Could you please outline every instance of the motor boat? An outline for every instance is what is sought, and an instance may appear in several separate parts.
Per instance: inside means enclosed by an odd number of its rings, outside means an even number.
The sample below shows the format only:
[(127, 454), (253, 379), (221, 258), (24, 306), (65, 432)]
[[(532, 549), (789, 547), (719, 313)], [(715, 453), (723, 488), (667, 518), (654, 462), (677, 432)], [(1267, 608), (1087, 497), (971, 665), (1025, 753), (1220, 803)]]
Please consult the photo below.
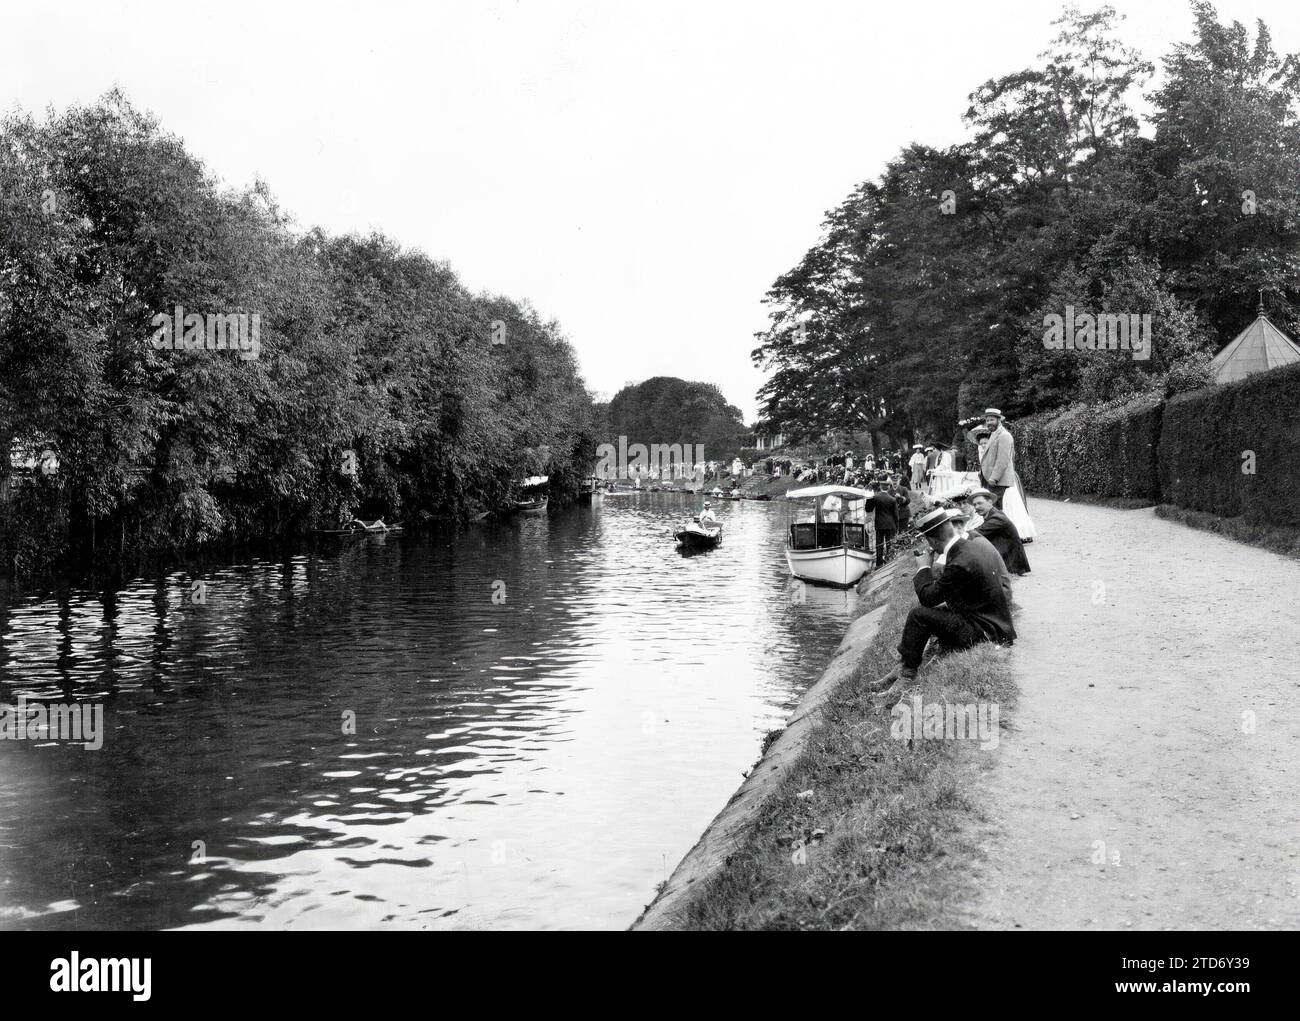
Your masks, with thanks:
[(792, 490), (786, 494), (790, 510), (786, 538), (785, 557), (792, 576), (811, 583), (846, 588), (852, 587), (875, 566), (874, 514), (867, 509), (867, 502), (874, 494), (868, 491), (840, 485), (829, 484)]

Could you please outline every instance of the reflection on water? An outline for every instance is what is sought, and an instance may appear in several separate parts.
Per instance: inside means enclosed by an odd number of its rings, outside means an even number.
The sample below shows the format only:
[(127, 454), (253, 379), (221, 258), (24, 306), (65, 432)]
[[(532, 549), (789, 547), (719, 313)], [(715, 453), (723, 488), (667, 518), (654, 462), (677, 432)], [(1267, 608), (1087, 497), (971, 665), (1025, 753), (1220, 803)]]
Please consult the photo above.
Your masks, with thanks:
[(284, 563), (257, 562), (209, 571), (201, 594), (181, 575), (138, 581), (112, 593), (70, 591), (55, 599), (0, 602), (0, 699), (102, 700), (107, 730), (102, 751), (42, 741), (0, 741), (0, 927), (254, 927), (622, 927), (629, 924), (753, 764), (762, 739), (824, 667), (851, 614), (853, 596), (809, 587), (796, 599), (781, 554), (783, 510), (764, 502), (723, 504), (724, 543), (705, 555), (679, 556), (670, 536), (693, 505), (683, 496), (645, 494), (447, 537), (346, 538)]

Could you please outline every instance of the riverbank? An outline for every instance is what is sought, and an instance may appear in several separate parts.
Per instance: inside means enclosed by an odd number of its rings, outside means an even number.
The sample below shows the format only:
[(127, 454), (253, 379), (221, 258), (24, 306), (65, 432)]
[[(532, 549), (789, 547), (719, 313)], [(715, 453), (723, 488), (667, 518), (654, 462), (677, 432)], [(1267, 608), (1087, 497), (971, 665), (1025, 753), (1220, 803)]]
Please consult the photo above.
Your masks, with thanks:
[[(968, 867), (978, 856), (977, 844), (966, 836), (982, 818), (981, 802), (970, 793), (981, 773), (991, 767), (999, 734), (1007, 725), (1015, 700), (1010, 650), (989, 645), (925, 664), (919, 685), (903, 703), (897, 698), (873, 699), (864, 685), (889, 669), (905, 615), (915, 601), (911, 573), (898, 561), (867, 595), (862, 610), (825, 673), (801, 701), (785, 730), (771, 743), (742, 786), (676, 870), (632, 929), (903, 929), (964, 927), (960, 905)], [(903, 736), (904, 710), (894, 711), (896, 702), (911, 711), (915, 694), (926, 704), (997, 707), (985, 717), (993, 726), (987, 740), (938, 740)]]

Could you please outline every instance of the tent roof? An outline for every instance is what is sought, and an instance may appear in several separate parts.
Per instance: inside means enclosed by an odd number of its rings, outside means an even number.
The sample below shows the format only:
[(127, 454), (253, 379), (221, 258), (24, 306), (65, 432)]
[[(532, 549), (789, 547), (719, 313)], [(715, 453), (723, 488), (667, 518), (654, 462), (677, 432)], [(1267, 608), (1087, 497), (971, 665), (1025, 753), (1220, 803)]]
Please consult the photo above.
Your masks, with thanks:
[(840, 485), (823, 485), (787, 491), (786, 495), (788, 499), (816, 498), (831, 495), (841, 496), (851, 499), (866, 499), (874, 494), (864, 490)]
[(1254, 373), (1300, 361), (1300, 347), (1272, 323), (1261, 310), (1257, 318), (1237, 335), (1211, 362), (1211, 371), (1216, 383), (1233, 382)]

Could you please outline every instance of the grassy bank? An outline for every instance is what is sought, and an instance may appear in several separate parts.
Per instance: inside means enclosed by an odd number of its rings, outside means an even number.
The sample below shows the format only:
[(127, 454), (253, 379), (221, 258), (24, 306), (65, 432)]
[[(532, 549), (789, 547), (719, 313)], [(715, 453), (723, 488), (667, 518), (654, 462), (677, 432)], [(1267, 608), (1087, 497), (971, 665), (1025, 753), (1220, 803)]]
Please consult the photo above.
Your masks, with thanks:
[(1154, 510), (1158, 517), (1217, 534), (1242, 543), (1262, 548), (1285, 556), (1300, 557), (1300, 536), (1293, 530), (1267, 525), (1250, 524), (1240, 517), (1230, 518), (1168, 504), (1160, 504)]
[[(903, 571), (888, 588), (885, 620), (854, 675), (832, 698), (804, 753), (785, 782), (772, 792), (750, 830), (722, 869), (705, 881), (682, 918), (683, 927), (707, 929), (913, 929), (961, 927), (959, 903), (967, 873), (963, 867), (976, 852), (961, 836), (971, 815), (979, 816), (978, 776), (997, 756), (970, 740), (904, 740), (891, 737), (893, 697), (876, 704), (863, 685), (888, 670), (907, 610), (915, 603), (911, 573)], [(921, 671), (918, 691), (926, 702), (997, 703), (1004, 731), (1016, 699), (1008, 649), (987, 646), (927, 663)], [(806, 862), (797, 862), (800, 841), (805, 845)]]
[(1153, 506), (1153, 501), (1148, 499), (1125, 497), (1101, 496), (1090, 494), (1074, 494), (1067, 496), (1039, 493), (1028, 493), (1030, 500), (1035, 499), (1050, 500), (1065, 503), (1073, 503), (1122, 510), (1129, 510), (1140, 509)]

